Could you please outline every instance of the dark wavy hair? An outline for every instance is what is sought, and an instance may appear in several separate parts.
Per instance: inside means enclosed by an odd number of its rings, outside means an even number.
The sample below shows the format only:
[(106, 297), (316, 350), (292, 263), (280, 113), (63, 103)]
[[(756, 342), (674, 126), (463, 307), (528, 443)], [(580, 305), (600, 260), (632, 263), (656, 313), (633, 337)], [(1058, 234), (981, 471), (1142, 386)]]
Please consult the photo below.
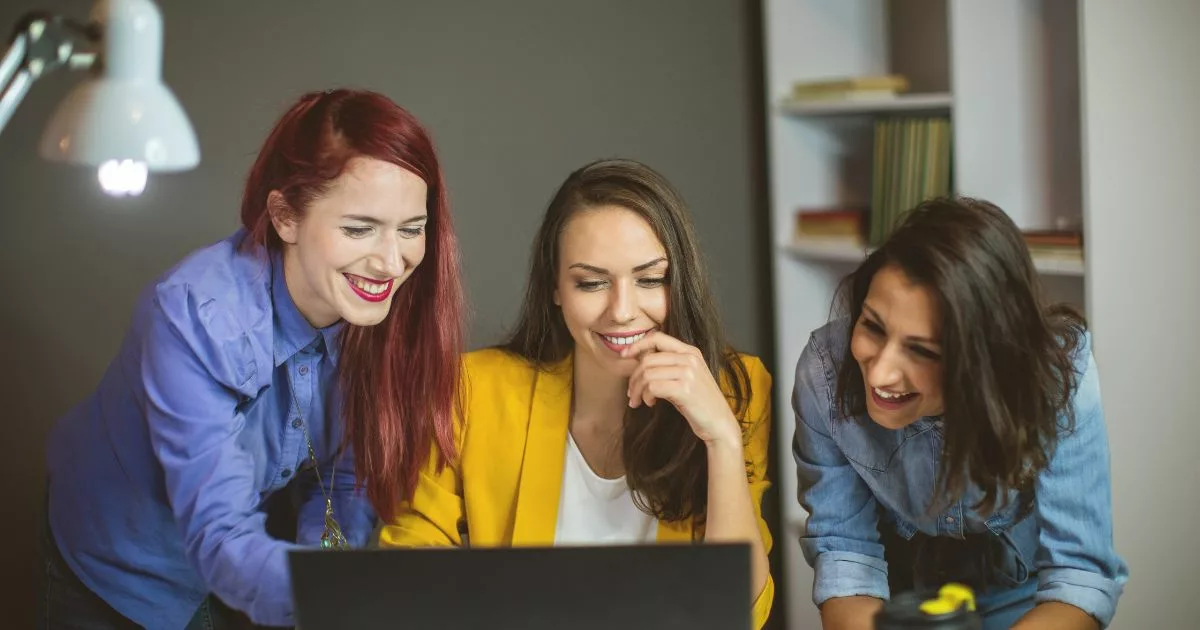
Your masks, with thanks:
[[(664, 177), (644, 164), (629, 160), (601, 160), (582, 167), (568, 177), (552, 199), (533, 244), (530, 276), (519, 319), (509, 338), (500, 347), (544, 370), (571, 355), (575, 343), (552, 296), (558, 279), (560, 238), (570, 219), (581, 211), (613, 205), (632, 211), (648, 222), (666, 250), (669, 266), (667, 274), (668, 316), (662, 327), (665, 333), (699, 349), (715, 378), (725, 377), (735, 403), (735, 415), (743, 422), (749, 395), (749, 383), (746, 368), (727, 342), (690, 217), (681, 196)], [(628, 482), (639, 508), (663, 521), (693, 520), (704, 523), (707, 512), (707, 461), (704, 447), (672, 404), (627, 410), (623, 426), (622, 453)]]
[[(967, 478), (985, 492), (978, 508), (989, 511), (1008, 502), (1010, 491), (1018, 491), (1022, 508), (1028, 510), (1033, 479), (1049, 464), (1061, 430), (1060, 414), (1065, 415), (1070, 429), (1074, 422), (1071, 400), (1080, 376), (1074, 368), (1074, 355), (1082, 343), (1087, 326), (1083, 316), (1067, 304), (1048, 304), (1021, 232), (1003, 210), (986, 201), (963, 197), (929, 199), (910, 211), (882, 246), (872, 253), (843, 283), (838, 297), (852, 330), (860, 317), (871, 281), (879, 270), (890, 265), (902, 270), (910, 280), (931, 290), (940, 306), (944, 405), (944, 445), (938, 472), (938, 485), (945, 500), (957, 500), (965, 494)], [(852, 417), (865, 413), (864, 379), (848, 348), (837, 381), (837, 398), (843, 416)]]

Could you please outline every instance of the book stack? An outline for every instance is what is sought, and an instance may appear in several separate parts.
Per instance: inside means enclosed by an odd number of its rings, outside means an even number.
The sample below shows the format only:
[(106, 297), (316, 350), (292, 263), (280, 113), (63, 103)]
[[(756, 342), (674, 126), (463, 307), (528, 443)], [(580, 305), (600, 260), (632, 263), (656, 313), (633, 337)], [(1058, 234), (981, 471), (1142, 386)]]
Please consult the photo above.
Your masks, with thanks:
[(952, 189), (951, 172), (951, 120), (945, 116), (930, 117), (893, 117), (877, 119), (875, 123), (872, 171), (872, 193), (870, 209), (868, 242), (872, 246), (880, 245), (899, 221), (904, 213), (926, 199), (949, 195)]
[(902, 75), (872, 75), (812, 81), (801, 81), (793, 83), (790, 100), (800, 102), (843, 100), (868, 100), (892, 98), (908, 90), (908, 80)]
[(1077, 262), (1083, 262), (1083, 252), (1082, 233), (1077, 230), (1031, 230), (1023, 232), (1023, 236), (1032, 258), (1059, 260)]
[(812, 243), (817, 242), (851, 246), (860, 249), (864, 244), (864, 213), (863, 209), (847, 208), (819, 209), (801, 209), (796, 211), (796, 237), (797, 241)]

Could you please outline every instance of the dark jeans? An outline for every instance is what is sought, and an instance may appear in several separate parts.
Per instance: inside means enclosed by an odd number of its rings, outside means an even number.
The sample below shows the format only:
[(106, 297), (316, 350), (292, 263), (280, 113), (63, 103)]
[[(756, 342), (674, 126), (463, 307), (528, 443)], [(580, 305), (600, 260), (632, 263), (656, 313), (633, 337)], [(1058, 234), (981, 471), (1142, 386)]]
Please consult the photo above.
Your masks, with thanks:
[[(41, 546), (44, 569), (38, 606), (37, 628), (48, 630), (137, 630), (142, 627), (123, 616), (90, 589), (77, 577), (61, 555), (50, 529), (48, 516), (42, 522)], [(245, 614), (229, 607), (214, 595), (209, 595), (201, 604), (184, 630), (267, 630), (268, 627), (255, 625)], [(290, 486), (272, 497), (268, 505), (268, 533), (277, 538), (295, 540), (296, 509), (298, 496), (295, 489)]]
[[(36, 628), (50, 630), (134, 630), (142, 628), (118, 612), (92, 591), (77, 577), (63, 558), (53, 539), (48, 526), (44, 526), (41, 538), (44, 568)], [(228, 607), (217, 598), (210, 595), (199, 607), (184, 630), (247, 630), (257, 628), (244, 614)]]

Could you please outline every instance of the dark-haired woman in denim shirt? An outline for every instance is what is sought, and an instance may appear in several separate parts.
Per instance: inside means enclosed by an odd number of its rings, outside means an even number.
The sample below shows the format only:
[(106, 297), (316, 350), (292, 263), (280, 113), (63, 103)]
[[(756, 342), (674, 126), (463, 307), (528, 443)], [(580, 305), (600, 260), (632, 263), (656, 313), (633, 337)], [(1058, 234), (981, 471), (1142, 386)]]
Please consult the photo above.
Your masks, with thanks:
[(888, 239), (845, 282), (839, 296), (841, 314), (812, 335), (799, 360), (792, 400), (797, 417), (793, 450), (798, 472), (801, 504), (809, 513), (801, 549), (815, 570), (814, 597), (826, 629), (872, 627), (872, 617), (891, 594), (934, 589), (952, 580), (974, 587), (985, 628), (1103, 628), (1111, 621), (1129, 570), (1113, 548), (1109, 456), (1097, 371), (1085, 322), (1072, 308), (1043, 302), (1037, 274), (1018, 228), (1000, 209), (986, 202), (963, 198), (930, 200), (913, 209)]

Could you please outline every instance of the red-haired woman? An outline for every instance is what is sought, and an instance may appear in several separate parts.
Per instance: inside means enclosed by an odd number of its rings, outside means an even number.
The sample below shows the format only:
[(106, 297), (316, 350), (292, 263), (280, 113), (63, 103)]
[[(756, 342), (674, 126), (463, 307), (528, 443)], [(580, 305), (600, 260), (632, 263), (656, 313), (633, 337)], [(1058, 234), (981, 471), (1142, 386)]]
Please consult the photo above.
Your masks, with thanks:
[(433, 441), (447, 458), (453, 456), (451, 417), (463, 335), (458, 253), (439, 164), (428, 133), (412, 115), (378, 93), (337, 90), (306, 94), (277, 122), (249, 174), (241, 207), (243, 228), (224, 240), (192, 253), (147, 288), (138, 303), (128, 335), (96, 391), (58, 423), (49, 440), (45, 592), (40, 627), (180, 628), (242, 623), (278, 626), (294, 624), (286, 554), (298, 545), (334, 547), (365, 545), (379, 516), (386, 518), (411, 494)]

